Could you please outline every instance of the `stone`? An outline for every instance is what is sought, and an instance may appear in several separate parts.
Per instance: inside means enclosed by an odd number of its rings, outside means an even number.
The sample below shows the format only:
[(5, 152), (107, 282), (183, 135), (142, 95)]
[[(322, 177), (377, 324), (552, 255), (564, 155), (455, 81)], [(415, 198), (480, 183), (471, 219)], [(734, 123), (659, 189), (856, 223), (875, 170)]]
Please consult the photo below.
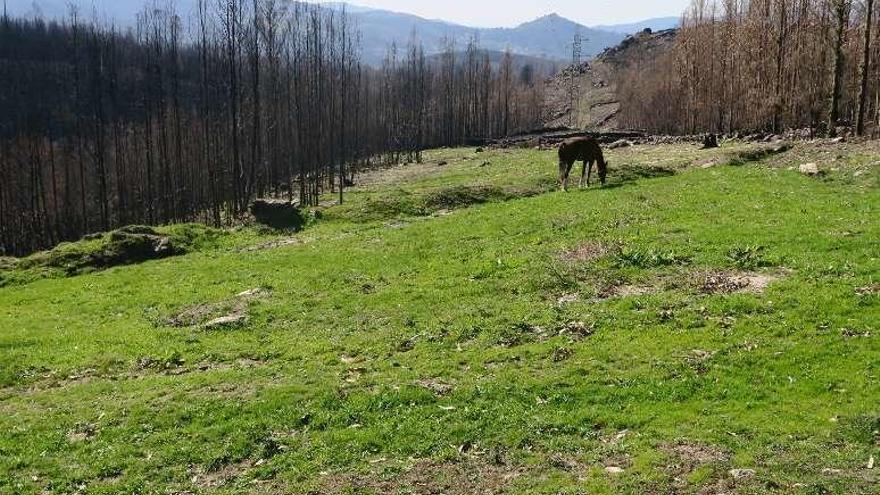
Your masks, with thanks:
[(620, 140), (614, 142), (607, 146), (608, 149), (617, 149), (622, 148), (631, 147), (635, 144), (634, 143), (628, 140), (624, 139), (620, 139)]
[(235, 314), (214, 319), (205, 324), (205, 328), (210, 330), (224, 328), (230, 328), (240, 326), (247, 322), (247, 316), (239, 314)]
[(270, 293), (264, 289), (260, 288), (255, 288), (240, 293), (236, 295), (236, 299), (241, 299), (248, 300), (261, 298), (266, 296)]
[(728, 473), (736, 480), (748, 479), (752, 478), (756, 476), (756, 471), (752, 469), (731, 469)]
[(808, 163), (800, 165), (799, 170), (800, 173), (805, 175), (812, 176), (816, 176), (820, 174), (820, 171), (816, 163)]

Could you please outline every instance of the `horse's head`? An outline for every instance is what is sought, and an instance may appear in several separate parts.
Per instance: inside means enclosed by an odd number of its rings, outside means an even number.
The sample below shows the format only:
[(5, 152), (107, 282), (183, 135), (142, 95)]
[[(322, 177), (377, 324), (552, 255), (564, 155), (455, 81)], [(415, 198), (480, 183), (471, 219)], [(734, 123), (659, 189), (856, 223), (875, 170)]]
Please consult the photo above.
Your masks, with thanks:
[(606, 182), (607, 170), (608, 166), (608, 162), (601, 158), (598, 162), (598, 169), (600, 181), (603, 186)]

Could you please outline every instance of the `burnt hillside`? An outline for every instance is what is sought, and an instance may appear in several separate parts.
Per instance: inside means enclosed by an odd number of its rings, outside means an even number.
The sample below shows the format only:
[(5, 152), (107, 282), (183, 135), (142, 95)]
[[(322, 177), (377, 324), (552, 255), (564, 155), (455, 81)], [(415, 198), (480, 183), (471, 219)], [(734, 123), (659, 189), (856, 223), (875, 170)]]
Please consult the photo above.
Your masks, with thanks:
[[(627, 38), (617, 46), (605, 50), (593, 60), (576, 66), (569, 66), (546, 81), (545, 92), (545, 124), (549, 127), (567, 126), (601, 130), (611, 130), (619, 128), (617, 117), (620, 109), (617, 86), (622, 74), (628, 69), (645, 63), (658, 57), (671, 48), (677, 34), (677, 29), (655, 32), (647, 30)], [(570, 89), (572, 76), (576, 86), (577, 102), (573, 111)]]

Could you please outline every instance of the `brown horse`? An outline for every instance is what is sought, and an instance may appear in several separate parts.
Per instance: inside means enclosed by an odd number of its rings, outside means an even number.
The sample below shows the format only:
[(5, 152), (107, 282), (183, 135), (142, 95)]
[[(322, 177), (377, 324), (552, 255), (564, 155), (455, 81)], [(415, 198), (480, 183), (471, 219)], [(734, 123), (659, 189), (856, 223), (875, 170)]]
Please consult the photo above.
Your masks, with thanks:
[(577, 161), (584, 162), (579, 186), (583, 188), (584, 177), (586, 177), (587, 187), (589, 187), (594, 162), (598, 165), (598, 169), (600, 181), (604, 186), (606, 179), (608, 162), (605, 161), (603, 153), (597, 140), (591, 137), (579, 137), (566, 140), (561, 145), (559, 151), (559, 179), (562, 190), (566, 191), (571, 170)]

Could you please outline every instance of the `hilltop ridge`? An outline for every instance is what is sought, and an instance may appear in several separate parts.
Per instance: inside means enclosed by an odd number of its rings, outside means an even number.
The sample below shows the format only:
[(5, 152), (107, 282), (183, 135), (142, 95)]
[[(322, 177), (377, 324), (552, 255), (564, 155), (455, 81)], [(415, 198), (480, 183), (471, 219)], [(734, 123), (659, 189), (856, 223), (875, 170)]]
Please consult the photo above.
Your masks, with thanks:
[[(588, 59), (598, 55), (606, 48), (620, 43), (626, 35), (648, 27), (666, 26), (672, 22), (669, 18), (651, 19), (635, 23), (592, 27), (574, 21), (553, 12), (514, 27), (476, 28), (437, 19), (429, 19), (408, 13), (364, 7), (343, 2), (321, 4), (326, 8), (339, 10), (344, 7), (361, 31), (363, 60), (370, 65), (381, 64), (393, 43), (400, 47), (409, 42), (414, 33), (428, 55), (440, 53), (448, 47), (448, 40), (455, 40), (457, 47), (462, 47), (471, 39), (477, 39), (484, 50), (503, 51), (509, 49), (516, 55), (544, 58), (554, 62), (571, 61), (571, 44), (575, 33), (580, 33), (583, 39), (583, 58)], [(99, 10), (85, 0), (79, 0), (80, 15), (105, 19), (124, 26), (132, 24), (145, 3), (141, 0), (130, 0), (104, 3)], [(69, 12), (69, 2), (61, 0), (37, 0), (9, 6), (10, 15), (21, 17), (41, 16), (50, 19), (66, 18)], [(174, 3), (178, 12), (185, 17), (194, 15), (197, 10), (197, 0), (179, 0)]]
[[(648, 28), (636, 34), (626, 37), (621, 43), (603, 50), (594, 60), (574, 66), (568, 66), (545, 82), (545, 122), (548, 127), (568, 126), (604, 131), (620, 129), (617, 118), (620, 108), (618, 93), (618, 82), (627, 68), (640, 62), (656, 58), (671, 47), (678, 31), (671, 29), (655, 32)], [(574, 76), (579, 95), (577, 104), (572, 107), (569, 89)]]

